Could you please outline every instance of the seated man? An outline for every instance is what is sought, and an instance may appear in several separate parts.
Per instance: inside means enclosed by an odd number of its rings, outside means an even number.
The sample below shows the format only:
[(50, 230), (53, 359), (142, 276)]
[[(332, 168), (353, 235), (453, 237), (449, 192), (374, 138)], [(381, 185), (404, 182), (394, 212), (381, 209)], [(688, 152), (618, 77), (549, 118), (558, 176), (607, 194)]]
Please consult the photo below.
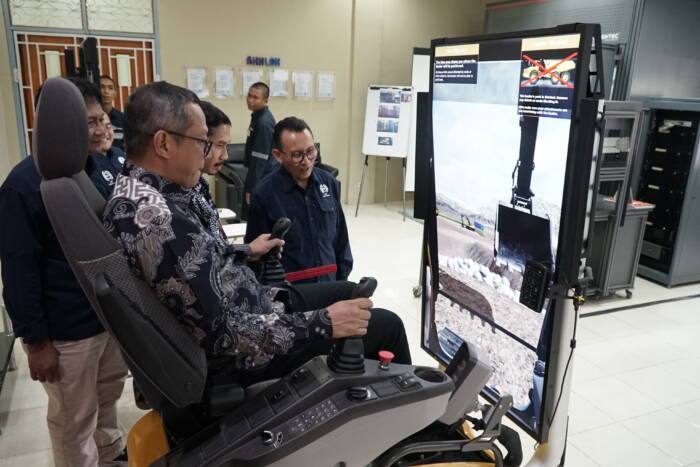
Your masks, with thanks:
[[(211, 142), (211, 149), (204, 161), (203, 174), (214, 176), (221, 168), (228, 157), (227, 146), (230, 142), (231, 121), (224, 112), (209, 102), (203, 101), (200, 104), (206, 120), (208, 138)], [(211, 197), (209, 185), (202, 175), (194, 188), (195, 194), (192, 198), (192, 209), (198, 216), (203, 225), (220, 241), (227, 243), (227, 239), (222, 227), (216, 206)]]
[(250, 208), (245, 240), (249, 241), (264, 232), (270, 231), (276, 219), (286, 216), (292, 220), (292, 226), (286, 237), (285, 253), (281, 261), (286, 273), (337, 264), (337, 272), (332, 272), (298, 282), (346, 280), (352, 269), (353, 261), (345, 218), (340, 201), (340, 186), (338, 181), (326, 171), (313, 167), (317, 154), (312, 133), (306, 122), (295, 117), (288, 117), (275, 124), (272, 153), (281, 165), (278, 169), (259, 183), (254, 190)]
[(327, 289), (282, 291), (261, 286), (245, 263), (283, 244), (281, 240), (262, 235), (246, 246), (237, 249), (216, 239), (191, 208), (192, 197), (211, 146), (203, 113), (196, 95), (188, 90), (162, 81), (140, 87), (131, 95), (126, 110), (127, 162), (116, 183), (115, 191), (105, 210), (105, 227), (122, 245), (133, 271), (150, 285), (161, 300), (196, 337), (210, 358), (227, 357), (226, 369), (238, 372), (239, 381), (244, 384), (280, 376), (312, 357), (330, 351), (332, 339), (363, 334), (367, 355), (375, 355), (380, 348), (394, 351), (398, 363), (410, 363), (410, 355), (403, 325), (397, 316), (387, 310), (370, 310), (373, 302), (364, 298), (338, 301)]

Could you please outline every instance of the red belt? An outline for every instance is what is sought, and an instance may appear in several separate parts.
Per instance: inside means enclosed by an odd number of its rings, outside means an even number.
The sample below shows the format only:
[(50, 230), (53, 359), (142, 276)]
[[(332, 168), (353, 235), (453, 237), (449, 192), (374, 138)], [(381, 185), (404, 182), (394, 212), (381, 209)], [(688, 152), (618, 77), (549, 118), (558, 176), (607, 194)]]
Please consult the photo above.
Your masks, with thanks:
[(331, 264), (329, 265), (321, 266), (288, 273), (285, 273), (285, 277), (287, 281), (292, 282), (313, 278), (319, 276), (338, 272), (337, 271), (337, 264)]

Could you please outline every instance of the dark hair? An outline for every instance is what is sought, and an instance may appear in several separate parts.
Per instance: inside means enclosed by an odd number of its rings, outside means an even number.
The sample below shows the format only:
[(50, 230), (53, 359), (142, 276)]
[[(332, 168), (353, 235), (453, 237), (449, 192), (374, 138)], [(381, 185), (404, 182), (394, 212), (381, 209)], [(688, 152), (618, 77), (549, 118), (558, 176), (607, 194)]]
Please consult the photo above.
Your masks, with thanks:
[(281, 133), (286, 130), (292, 132), (302, 132), (308, 129), (313, 137), (313, 132), (304, 120), (293, 116), (285, 118), (277, 123), (274, 128), (273, 135), (273, 148), (280, 150), (281, 148)]
[(269, 88), (267, 84), (263, 82), (256, 82), (249, 87), (251, 88), (255, 88), (263, 91), (264, 97), (265, 98), (269, 98)]
[(101, 75), (100, 77), (99, 75), (99, 80), (106, 79), (110, 80), (113, 84), (114, 82), (114, 81), (112, 77), (108, 75)]
[(203, 111), (208, 129), (208, 136), (210, 136), (214, 129), (222, 125), (227, 125), (231, 126), (231, 122), (227, 115), (221, 110), (209, 102), (205, 101), (201, 101), (200, 106)]
[(72, 83), (77, 87), (86, 103), (87, 105), (90, 101), (94, 101), (99, 104), (101, 103), (101, 94), (98, 86), (92, 82), (84, 78), (74, 77), (65, 78)]
[(149, 144), (154, 133), (161, 130), (184, 133), (192, 123), (187, 110), (187, 104), (191, 103), (199, 105), (201, 101), (191, 90), (162, 81), (142, 85), (132, 93), (125, 108), (125, 119), (124, 138), (126, 142), (126, 152), (131, 157), (141, 155)]

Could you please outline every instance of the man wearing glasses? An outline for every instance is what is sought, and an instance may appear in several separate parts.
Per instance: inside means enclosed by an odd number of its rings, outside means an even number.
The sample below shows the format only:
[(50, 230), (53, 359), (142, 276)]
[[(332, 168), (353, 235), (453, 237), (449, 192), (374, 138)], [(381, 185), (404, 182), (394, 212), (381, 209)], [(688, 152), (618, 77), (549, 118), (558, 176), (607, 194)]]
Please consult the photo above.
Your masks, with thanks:
[[(201, 101), (200, 105), (204, 114), (208, 131), (208, 139), (213, 143), (204, 164), (203, 174), (214, 176), (222, 167), (228, 158), (227, 146), (230, 142), (231, 122), (225, 113), (209, 102)], [(192, 199), (192, 208), (197, 214), (204, 225), (222, 242), (227, 243), (227, 239), (222, 227), (216, 206), (211, 197), (209, 185), (204, 177), (200, 177), (199, 183), (194, 188), (195, 194)]]
[(286, 273), (304, 270), (330, 271), (319, 276), (298, 281), (301, 282), (323, 282), (347, 279), (352, 269), (353, 261), (345, 218), (340, 201), (340, 184), (329, 172), (313, 167), (317, 154), (312, 132), (306, 122), (296, 117), (289, 117), (277, 123), (274, 130), (272, 153), (281, 166), (254, 189), (247, 227), (246, 242), (264, 232), (269, 232), (276, 219), (286, 216), (292, 220), (292, 226), (286, 237), (285, 251), (281, 261)]
[[(124, 458), (122, 452), (126, 444), (124, 434), (117, 421), (117, 402), (122, 392), (127, 369), (117, 345), (102, 326), (75, 278), (52, 229), (40, 192), (41, 178), (31, 157), (25, 157), (10, 173), (0, 189), (0, 262), (2, 266), (3, 296), (16, 335), (21, 338), (26, 353), (31, 378), (42, 383), (49, 399), (47, 419), (55, 466), (88, 467)], [(86, 106), (89, 130), (87, 144), (89, 155), (85, 170), (103, 196), (108, 197), (112, 191), (105, 178), (115, 179), (117, 174), (105, 156), (99, 153), (106, 137), (106, 126), (98, 87), (85, 79), (71, 79), (81, 93)]]
[(371, 356), (383, 348), (394, 352), (396, 363), (410, 363), (410, 353), (402, 321), (388, 310), (370, 310), (372, 302), (365, 298), (338, 300), (338, 294), (297, 293), (294, 300), (290, 299), (293, 290), (262, 286), (246, 263), (285, 243), (279, 239), (271, 239), (269, 234), (262, 234), (247, 245), (234, 246), (220, 241), (192, 208), (192, 199), (212, 143), (207, 138), (208, 129), (199, 99), (189, 90), (162, 81), (141, 86), (131, 96), (126, 108), (127, 162), (117, 180), (114, 192), (105, 209), (104, 222), (106, 230), (122, 245), (132, 270), (152, 288), (160, 300), (198, 340), (209, 358), (227, 362), (220, 371), (234, 372), (243, 384), (281, 376), (313, 356), (329, 351), (333, 339), (356, 335), (365, 336), (365, 353)]

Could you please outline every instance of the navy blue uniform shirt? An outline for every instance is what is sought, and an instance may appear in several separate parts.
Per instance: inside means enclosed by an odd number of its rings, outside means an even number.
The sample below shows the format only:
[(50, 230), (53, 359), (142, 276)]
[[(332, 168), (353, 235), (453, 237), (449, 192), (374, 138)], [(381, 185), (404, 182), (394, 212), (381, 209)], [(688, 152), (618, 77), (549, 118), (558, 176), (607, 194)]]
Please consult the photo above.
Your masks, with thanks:
[[(31, 344), (47, 339), (54, 340), (80, 340), (99, 334), (104, 330), (78, 283), (61, 249), (46, 212), (39, 188), (41, 180), (31, 157), (26, 157), (10, 172), (0, 189), (0, 262), (2, 269), (3, 295), (6, 307), (12, 321), (15, 334)], [(90, 156), (86, 168), (91, 179), (103, 196), (108, 186), (106, 178), (116, 179), (117, 172), (105, 156)]]
[(114, 138), (113, 145), (120, 149), (121, 151), (125, 151), (124, 130), (125, 125), (126, 121), (125, 118), (124, 113), (113, 107), (108, 114), (114, 131)]
[(272, 149), (275, 121), (274, 117), (267, 106), (261, 110), (252, 113), (250, 126), (248, 130), (248, 136), (246, 140), (244, 154), (244, 164), (248, 169), (244, 187), (244, 192), (251, 193), (255, 187), (265, 176), (273, 171), (279, 165), (271, 154)]
[(86, 163), (85, 170), (102, 196), (107, 200), (113, 191), (117, 175), (120, 173), (125, 161), (125, 154), (117, 147), (113, 146), (106, 155), (96, 154), (89, 157)]
[(301, 188), (285, 168), (280, 166), (277, 170), (262, 180), (254, 190), (249, 215), (245, 240), (247, 244), (261, 234), (270, 232), (275, 221), (281, 217), (291, 218), (292, 226), (286, 237), (281, 261), (286, 273), (332, 264), (336, 264), (338, 268), (337, 273), (317, 277), (303, 282), (346, 280), (352, 270), (353, 260), (349, 242), (347, 227), (340, 200), (340, 184), (331, 174), (318, 168), (314, 168), (306, 190)]

